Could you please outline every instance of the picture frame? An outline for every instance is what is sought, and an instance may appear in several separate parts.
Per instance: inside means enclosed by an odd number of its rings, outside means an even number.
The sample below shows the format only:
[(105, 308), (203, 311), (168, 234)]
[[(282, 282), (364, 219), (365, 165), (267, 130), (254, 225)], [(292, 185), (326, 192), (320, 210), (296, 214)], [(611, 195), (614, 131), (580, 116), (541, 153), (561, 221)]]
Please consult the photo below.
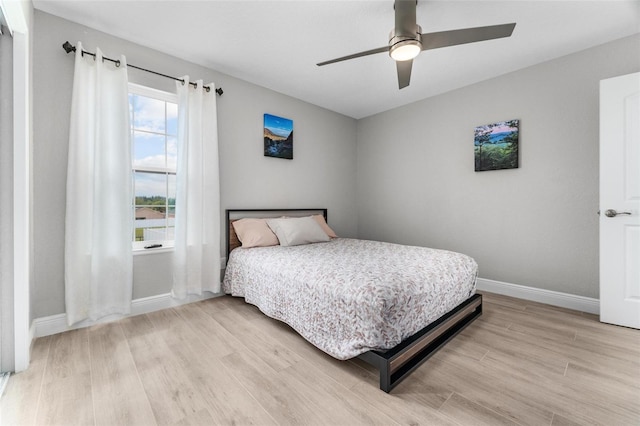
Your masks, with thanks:
[(484, 171), (519, 168), (519, 131), (520, 119), (513, 119), (475, 127), (474, 135), (474, 146), (475, 172)]
[(286, 159), (293, 159), (293, 120), (266, 113), (264, 115), (264, 156)]

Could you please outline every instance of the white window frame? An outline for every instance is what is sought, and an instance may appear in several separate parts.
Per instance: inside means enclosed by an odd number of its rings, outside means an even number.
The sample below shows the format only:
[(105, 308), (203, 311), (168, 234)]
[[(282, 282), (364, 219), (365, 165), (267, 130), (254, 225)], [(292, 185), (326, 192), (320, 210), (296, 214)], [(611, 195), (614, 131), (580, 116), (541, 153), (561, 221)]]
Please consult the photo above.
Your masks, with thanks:
[[(133, 83), (128, 83), (128, 93), (143, 96), (177, 104), (178, 100), (177, 94), (159, 90)], [(135, 254), (150, 253), (161, 251), (173, 250), (175, 240), (149, 240), (147, 241), (132, 241), (132, 247)], [(131, 165), (132, 175), (132, 185), (134, 185), (134, 177), (136, 171), (142, 172), (159, 173), (163, 174), (167, 173), (176, 175), (176, 171), (168, 168), (148, 167), (141, 167), (133, 165), (134, 157), (134, 130), (133, 121), (130, 126), (131, 132), (131, 143), (132, 161)], [(134, 223), (134, 228), (131, 232), (135, 233), (135, 190), (132, 196), (132, 204), (131, 204)], [(145, 249), (145, 247), (153, 244), (161, 244), (161, 247), (150, 249)], [(168, 201), (168, 197), (165, 199)]]

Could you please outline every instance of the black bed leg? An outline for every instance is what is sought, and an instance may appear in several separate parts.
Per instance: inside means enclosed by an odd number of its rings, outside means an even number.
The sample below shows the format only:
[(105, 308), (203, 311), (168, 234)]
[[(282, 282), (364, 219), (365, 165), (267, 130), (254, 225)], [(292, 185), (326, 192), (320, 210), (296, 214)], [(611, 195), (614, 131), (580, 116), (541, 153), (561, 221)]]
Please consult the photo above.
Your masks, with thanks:
[(382, 365), (379, 371), (380, 379), (380, 389), (387, 393), (391, 392), (391, 380), (390, 367), (388, 362)]

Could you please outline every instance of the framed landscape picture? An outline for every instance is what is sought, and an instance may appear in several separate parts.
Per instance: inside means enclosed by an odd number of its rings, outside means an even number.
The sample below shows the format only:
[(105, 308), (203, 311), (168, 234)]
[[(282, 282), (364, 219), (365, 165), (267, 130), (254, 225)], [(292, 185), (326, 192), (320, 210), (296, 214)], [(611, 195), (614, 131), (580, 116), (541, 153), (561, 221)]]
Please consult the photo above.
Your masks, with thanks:
[(518, 168), (519, 122), (519, 120), (515, 119), (476, 127), (474, 134), (475, 171), (483, 171)]
[(281, 158), (286, 159), (293, 159), (293, 121), (289, 119), (269, 114), (264, 114), (264, 156)]

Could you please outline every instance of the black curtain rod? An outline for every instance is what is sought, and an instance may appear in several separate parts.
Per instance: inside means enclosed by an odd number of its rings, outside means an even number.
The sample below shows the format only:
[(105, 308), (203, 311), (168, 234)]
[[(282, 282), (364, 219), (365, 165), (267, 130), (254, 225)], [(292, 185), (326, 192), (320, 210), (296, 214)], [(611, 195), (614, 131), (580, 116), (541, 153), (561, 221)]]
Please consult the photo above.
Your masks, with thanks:
[[(168, 78), (185, 83), (185, 79), (178, 78), (151, 70), (150, 70), (130, 64), (126, 66), (157, 75)], [(71, 52), (76, 52), (76, 47), (72, 45), (67, 41), (62, 45), (67, 54)], [(120, 65), (120, 61), (109, 58), (103, 56), (103, 60), (106, 60), (114, 63), (118, 66)], [(97, 54), (83, 50), (82, 49), (81, 55), (87, 54), (95, 58)], [(218, 88), (214, 91), (220, 96), (224, 93), (222, 88)], [(207, 92), (211, 91), (209, 86), (202, 86)], [(188, 83), (196, 87), (197, 87), (197, 84), (193, 82)]]

